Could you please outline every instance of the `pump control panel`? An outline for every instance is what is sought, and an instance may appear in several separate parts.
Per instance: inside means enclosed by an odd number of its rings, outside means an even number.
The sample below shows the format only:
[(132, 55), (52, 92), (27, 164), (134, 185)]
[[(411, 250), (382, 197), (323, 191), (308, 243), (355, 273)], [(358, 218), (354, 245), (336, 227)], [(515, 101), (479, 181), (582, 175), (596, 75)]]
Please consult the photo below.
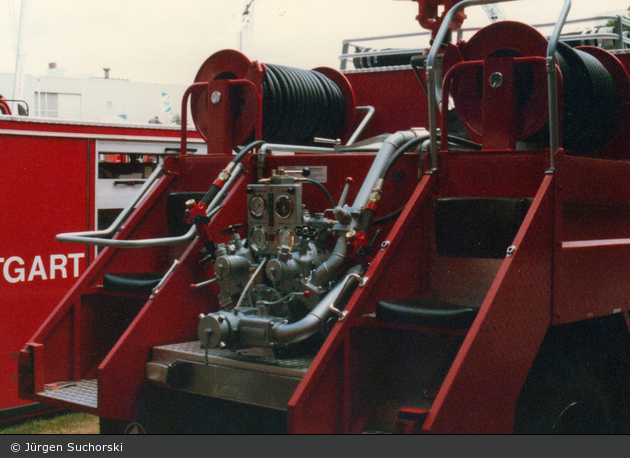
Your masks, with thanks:
[(294, 228), (302, 223), (302, 184), (293, 182), (289, 184), (264, 184), (252, 185), (248, 187), (248, 231), (251, 247), (258, 255), (267, 255), (278, 254), (282, 245), (292, 248), (294, 241)]

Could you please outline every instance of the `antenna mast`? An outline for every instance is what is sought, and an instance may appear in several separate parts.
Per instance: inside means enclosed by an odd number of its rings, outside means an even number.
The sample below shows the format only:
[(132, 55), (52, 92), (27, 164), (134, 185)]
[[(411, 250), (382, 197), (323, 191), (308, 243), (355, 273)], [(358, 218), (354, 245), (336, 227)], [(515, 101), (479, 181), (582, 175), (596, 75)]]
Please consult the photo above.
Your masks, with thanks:
[(18, 33), (18, 39), (16, 49), (16, 63), (14, 77), (14, 85), (12, 98), (15, 102), (12, 102), (12, 112), (17, 115), (18, 105), (15, 100), (23, 100), (23, 83), (24, 79), (23, 70), (23, 62), (26, 55), (23, 45), (24, 38), (23, 36), (25, 27), (24, 26), (26, 14), (26, 6), (27, 0), (22, 0), (21, 3), (19, 24)]

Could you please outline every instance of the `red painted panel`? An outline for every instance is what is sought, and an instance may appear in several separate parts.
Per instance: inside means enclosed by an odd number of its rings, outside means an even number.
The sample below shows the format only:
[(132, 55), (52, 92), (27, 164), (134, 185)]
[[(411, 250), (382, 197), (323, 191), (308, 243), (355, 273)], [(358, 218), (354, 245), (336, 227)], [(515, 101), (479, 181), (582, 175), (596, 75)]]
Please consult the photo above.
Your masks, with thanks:
[(3, 353), (0, 359), (0, 410), (25, 403), (17, 400), (17, 354), (57, 303), (75, 282), (86, 266), (86, 247), (59, 243), (54, 240), (55, 234), (72, 230), (88, 230), (88, 143), (87, 139), (62, 139), (32, 138), (26, 139), (15, 136), (3, 136), (1, 157), (3, 164), (3, 197), (0, 201), (0, 213), (2, 220), (0, 227), (0, 293), (2, 300), (0, 343)]
[(630, 285), (627, 280), (630, 275), (630, 239), (624, 240), (601, 240), (585, 242), (565, 242), (556, 256), (556, 269), (554, 275), (554, 324), (566, 323), (630, 310)]
[[(17, 395), (17, 354), (38, 329), (85, 270), (90, 253), (84, 246), (55, 242), (55, 235), (59, 233), (89, 230), (94, 226), (95, 163), (95, 138), (115, 138), (135, 140), (158, 137), (179, 139), (180, 128), (165, 126), (131, 126), (34, 120), (29, 118), (11, 119), (2, 118), (0, 122), (0, 156), (3, 166), (1, 189), (4, 193), (0, 203), (0, 292), (3, 302), (0, 312), (0, 347), (5, 351), (0, 358), (0, 411), (25, 404)], [(68, 337), (39, 351), (49, 359), (55, 377), (66, 377), (68, 364), (59, 364), (61, 353), (67, 361), (70, 342)], [(72, 318), (65, 318), (63, 326), (68, 329)], [(199, 138), (198, 134), (190, 133), (192, 137)]]
[[(349, 72), (344, 74), (351, 84), (356, 96), (357, 106), (374, 106), (375, 114), (362, 135), (361, 140), (386, 133), (394, 133), (401, 130), (407, 130), (413, 127), (423, 127), (428, 128), (428, 113), (426, 96), (417, 78), (411, 69), (364, 72), (363, 71)], [(357, 114), (357, 124), (362, 118), (362, 114)]]
[(552, 177), (547, 175), (514, 242), (516, 249), (512, 257), (506, 258), (438, 394), (423, 428), (424, 432), (469, 434), (478, 433), (511, 433), (515, 405), (522, 386), (542, 340), (550, 323), (551, 305), (553, 198)]

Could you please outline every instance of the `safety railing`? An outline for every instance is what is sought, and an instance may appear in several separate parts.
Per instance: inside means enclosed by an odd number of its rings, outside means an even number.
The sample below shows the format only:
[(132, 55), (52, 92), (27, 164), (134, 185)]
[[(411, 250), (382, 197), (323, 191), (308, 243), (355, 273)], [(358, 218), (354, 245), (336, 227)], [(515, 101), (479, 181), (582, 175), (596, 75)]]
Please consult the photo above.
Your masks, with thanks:
[[(342, 43), (342, 50), (339, 56), (341, 70), (348, 70), (348, 60), (362, 59), (367, 60), (413, 53), (426, 55), (429, 49), (430, 31), (421, 32), (345, 39)], [(630, 26), (630, 19), (619, 15), (602, 15), (586, 18), (566, 20), (564, 25), (597, 24), (603, 24), (590, 26), (583, 30), (576, 30), (560, 36), (560, 41), (571, 42), (598, 43), (595, 45), (607, 49), (630, 49), (630, 34), (627, 30)], [(427, 47), (420, 47), (388, 49), (377, 50), (372, 48), (369, 44), (383, 41), (389, 43), (411, 38), (416, 39), (427, 39)], [(459, 41), (481, 29), (483, 27), (464, 27), (457, 31), (456, 40)], [(556, 22), (531, 24), (535, 29), (543, 29), (555, 27)], [(514, 0), (499, 0), (491, 3)]]

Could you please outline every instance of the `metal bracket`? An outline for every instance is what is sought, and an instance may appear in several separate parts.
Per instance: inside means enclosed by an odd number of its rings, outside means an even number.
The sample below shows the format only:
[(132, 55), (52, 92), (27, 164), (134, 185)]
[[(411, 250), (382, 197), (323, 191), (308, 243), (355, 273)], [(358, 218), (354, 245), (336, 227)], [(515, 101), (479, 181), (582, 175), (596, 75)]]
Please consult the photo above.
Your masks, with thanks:
[(164, 276), (160, 281), (156, 287), (152, 289), (152, 293), (149, 299), (153, 299), (158, 293), (161, 287), (179, 265), (179, 262), (176, 258), (170, 268)]
[[(358, 287), (363, 287), (369, 279), (367, 277), (363, 277), (357, 274), (351, 274), (345, 277), (345, 282), (341, 288), (341, 292), (345, 288), (348, 282), (351, 278), (355, 278), (359, 280), (359, 284)], [(335, 307), (333, 303), (329, 305), (329, 310), (334, 313), (338, 317), (338, 321), (343, 321), (349, 312), (347, 310), (342, 311)]]

